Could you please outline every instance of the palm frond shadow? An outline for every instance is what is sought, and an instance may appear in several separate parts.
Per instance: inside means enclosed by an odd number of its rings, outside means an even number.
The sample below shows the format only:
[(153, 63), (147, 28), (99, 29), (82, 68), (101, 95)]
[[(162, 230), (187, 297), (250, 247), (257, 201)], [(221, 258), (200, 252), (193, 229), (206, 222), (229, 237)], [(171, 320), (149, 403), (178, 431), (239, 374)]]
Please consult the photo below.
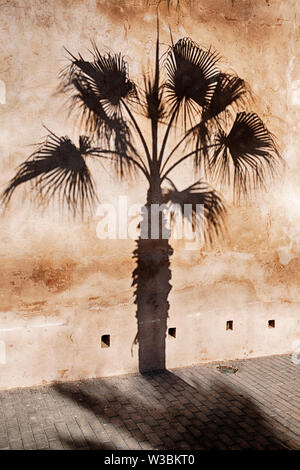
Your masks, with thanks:
[(67, 205), (67, 207), (75, 213), (78, 208), (84, 213), (84, 211), (92, 208), (97, 199), (93, 178), (86, 164), (85, 159), (86, 155), (97, 155), (97, 151), (91, 147), (91, 140), (86, 136), (80, 136), (79, 141), (79, 147), (75, 146), (68, 137), (58, 137), (54, 133), (50, 133), (43, 144), (39, 145), (37, 150), (23, 163), (20, 166), (16, 174), (9, 183), (2, 196), (3, 203), (7, 205), (17, 187), (26, 182), (30, 182), (35, 190), (40, 203), (47, 204), (53, 198), (57, 197), (59, 202)]
[[(119, 449), (118, 444), (114, 444), (114, 438), (119, 432), (124, 446), (127, 440), (130, 449), (140, 449), (139, 442), (153, 449), (183, 449), (187, 450), (208, 449), (262, 449), (271, 450), (288, 449), (287, 441), (293, 447), (290, 437), (283, 432), (277, 433), (274, 426), (251, 399), (232, 384), (223, 380), (218, 380), (205, 387), (197, 382), (182, 378), (178, 374), (166, 371), (142, 374), (137, 380), (134, 376), (128, 379), (136, 382), (133, 390), (126, 392), (111, 384), (111, 379), (91, 380), (76, 384), (68, 383), (54, 385), (55, 391), (62, 395), (69, 401), (74, 401), (89, 412), (89, 417), (85, 414), (84, 422), (90, 419), (91, 427), (97, 422), (99, 427), (104, 430), (105, 439), (89, 439), (86, 443), (61, 437), (63, 444), (69, 448), (80, 448), (80, 446), (88, 446), (93, 449)], [(77, 420), (80, 426), (81, 419), (79, 414)]]
[[(78, 147), (67, 137), (59, 137), (52, 132), (31, 156), (22, 163), (2, 194), (2, 202), (7, 205), (18, 186), (29, 183), (41, 203), (47, 205), (51, 199), (57, 199), (61, 206), (66, 206), (75, 215), (89, 212), (97, 200), (96, 188), (88, 165), (88, 158), (95, 157), (99, 162), (110, 161), (120, 179), (139, 175), (145, 178), (147, 195), (146, 208), (158, 205), (178, 205), (182, 213), (185, 206), (190, 205), (193, 211), (186, 217), (193, 226), (198, 219), (202, 221), (204, 242), (211, 246), (217, 237), (223, 237), (226, 211), (225, 203), (220, 194), (211, 187), (210, 183), (232, 188), (234, 203), (260, 189), (265, 189), (278, 173), (278, 167), (282, 161), (275, 138), (256, 113), (245, 111), (249, 90), (244, 80), (233, 74), (221, 71), (219, 54), (212, 48), (203, 48), (187, 36), (174, 43), (171, 33), (171, 42), (162, 61), (160, 55), (159, 18), (157, 14), (157, 34), (153, 69), (142, 77), (144, 82), (140, 93), (137, 86), (129, 77), (129, 67), (121, 53), (101, 53), (94, 42), (89, 60), (69, 52), (69, 64), (60, 74), (60, 89), (69, 96), (70, 113), (77, 114), (88, 135), (80, 136)], [(165, 368), (165, 342), (169, 309), (168, 296), (171, 289), (170, 259), (172, 252), (168, 236), (164, 236), (165, 220), (160, 220), (157, 236), (151, 236), (154, 224), (148, 223), (148, 237), (141, 236), (132, 257), (136, 260), (136, 268), (132, 276), (137, 313), (139, 357), (141, 371)], [(193, 162), (197, 182), (180, 191), (169, 175), (184, 162)], [(178, 139), (175, 131), (179, 122), (183, 135)], [(145, 123), (137, 119), (142, 116), (147, 118), (149, 127), (146, 133)], [(204, 205), (204, 211), (197, 213), (198, 205)], [(173, 134), (176, 143), (174, 148), (170, 138)], [(171, 189), (164, 186), (171, 183)]]

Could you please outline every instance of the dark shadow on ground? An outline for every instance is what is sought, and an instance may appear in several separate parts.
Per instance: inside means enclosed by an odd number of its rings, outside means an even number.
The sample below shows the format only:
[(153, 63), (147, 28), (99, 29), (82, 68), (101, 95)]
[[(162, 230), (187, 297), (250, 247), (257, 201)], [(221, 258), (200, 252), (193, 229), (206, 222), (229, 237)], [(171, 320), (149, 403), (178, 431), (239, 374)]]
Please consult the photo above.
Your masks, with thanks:
[[(93, 449), (122, 449), (125, 441), (130, 450), (143, 448), (154, 449), (183, 449), (188, 450), (217, 449), (224, 450), (255, 449), (276, 450), (294, 448), (288, 428), (286, 435), (281, 426), (280, 432), (276, 430), (276, 422), (265, 415), (248, 396), (241, 395), (239, 390), (223, 378), (212, 383), (208, 387), (189, 383), (171, 372), (165, 371), (149, 373), (127, 379), (136, 381), (136, 387), (126, 387), (126, 378), (93, 380), (76, 383), (56, 384), (54, 388), (68, 400), (79, 401), (81, 407), (90, 411), (91, 429), (97, 421), (99, 430), (103, 428), (94, 439), (90, 439), (87, 446)], [(80, 447), (76, 440), (64, 439), (60, 437), (64, 445), (74, 449)], [(107, 437), (101, 441), (101, 435)]]

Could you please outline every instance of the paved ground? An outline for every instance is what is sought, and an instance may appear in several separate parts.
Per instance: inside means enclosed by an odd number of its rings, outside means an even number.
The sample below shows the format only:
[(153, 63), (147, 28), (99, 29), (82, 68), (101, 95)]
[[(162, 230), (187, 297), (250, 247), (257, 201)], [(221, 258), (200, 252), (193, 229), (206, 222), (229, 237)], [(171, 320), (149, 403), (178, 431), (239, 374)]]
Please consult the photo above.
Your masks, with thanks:
[(232, 362), (239, 369), (236, 374), (225, 375), (218, 371), (215, 363), (157, 373), (80, 381), (49, 386), (0, 392), (0, 449), (160, 449), (290, 449), (300, 449), (300, 365), (294, 365), (288, 355)]

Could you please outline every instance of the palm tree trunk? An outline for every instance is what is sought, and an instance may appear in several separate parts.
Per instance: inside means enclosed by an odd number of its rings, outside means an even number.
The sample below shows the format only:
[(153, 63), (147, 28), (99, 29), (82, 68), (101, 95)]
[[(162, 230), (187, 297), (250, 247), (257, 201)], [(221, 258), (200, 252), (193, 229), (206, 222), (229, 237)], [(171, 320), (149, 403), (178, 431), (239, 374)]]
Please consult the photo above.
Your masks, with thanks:
[(133, 284), (136, 288), (135, 293), (135, 302), (137, 305), (137, 310), (136, 314), (138, 331), (137, 336), (139, 347), (139, 368), (140, 372), (165, 369), (166, 365), (165, 354), (165, 345), (167, 329), (167, 322), (169, 306), (168, 297), (171, 287), (169, 282), (171, 278), (170, 263), (170, 257), (173, 251), (169, 244), (169, 240), (162, 238), (164, 222), (163, 217), (160, 225), (159, 234), (159, 239), (150, 239), (151, 229), (151, 221), (150, 214), (151, 204), (159, 204), (161, 201), (161, 191), (159, 185), (154, 182), (148, 192), (147, 202), (146, 206), (148, 213), (143, 215), (148, 218), (149, 239), (139, 238), (133, 256), (136, 260), (136, 268), (133, 273)]

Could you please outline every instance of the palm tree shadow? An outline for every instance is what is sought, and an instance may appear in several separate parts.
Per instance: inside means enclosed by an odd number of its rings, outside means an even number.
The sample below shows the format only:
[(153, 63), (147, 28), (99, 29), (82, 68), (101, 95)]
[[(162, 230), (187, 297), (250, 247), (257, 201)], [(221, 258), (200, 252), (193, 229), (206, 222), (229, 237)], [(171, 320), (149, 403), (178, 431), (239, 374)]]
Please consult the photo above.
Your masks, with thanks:
[[(92, 420), (109, 427), (110, 439), (106, 442), (101, 442), (101, 438), (88, 439), (86, 446), (93, 449), (117, 450), (121, 448), (117, 436), (132, 450), (143, 448), (154, 449), (217, 450), (238, 449), (255, 450), (253, 449), (278, 450), (297, 448), (296, 444), (292, 442), (291, 437), (283, 431), (276, 432), (268, 417), (264, 416), (251, 398), (245, 395), (241, 396), (240, 391), (231, 384), (218, 380), (206, 387), (191, 384), (171, 372), (165, 370), (147, 373), (137, 377), (122, 378), (119, 382), (120, 388), (111, 383), (113, 379), (89, 380), (76, 384), (76, 391), (73, 384), (67, 383), (54, 385), (55, 389), (68, 400), (80, 402), (80, 406), (91, 412)], [(81, 444), (74, 439), (63, 438), (63, 444), (70, 449), (77, 449)], [(131, 388), (121, 386), (124, 380), (135, 382)]]
[[(69, 96), (70, 102), (69, 111), (79, 113), (78, 118), (88, 135), (80, 135), (77, 146), (66, 136), (60, 136), (47, 129), (48, 134), (28, 159), (22, 163), (0, 197), (1, 202), (6, 206), (17, 188), (25, 183), (32, 183), (32, 190), (40, 204), (47, 206), (51, 199), (70, 210), (74, 216), (78, 213), (83, 217), (87, 210), (92, 210), (98, 200), (96, 188), (87, 162), (91, 160), (112, 164), (121, 179), (128, 178), (140, 171), (147, 184), (147, 207), (165, 204), (188, 205), (192, 207), (191, 215), (184, 216), (192, 222), (194, 215), (202, 220), (209, 239), (221, 235), (226, 209), (222, 197), (203, 178), (216, 182), (222, 187), (233, 185), (234, 200), (263, 188), (277, 173), (276, 167), (282, 160), (273, 136), (256, 113), (242, 110), (248, 107), (248, 87), (242, 78), (221, 70), (218, 53), (211, 48), (203, 49), (189, 37), (181, 38), (174, 45), (171, 33), (171, 43), (164, 55), (160, 57), (159, 14), (157, 10), (156, 25), (157, 29), (154, 66), (143, 74), (144, 85), (140, 87), (130, 79), (128, 65), (122, 54), (103, 54), (92, 41), (91, 60), (84, 60), (80, 53), (76, 56), (67, 50), (70, 62), (60, 73), (60, 91)], [(172, 251), (167, 239), (163, 238), (160, 225), (158, 239), (139, 239), (133, 256), (138, 263), (133, 274), (138, 329), (136, 337), (139, 344), (139, 368), (141, 372), (166, 369), (165, 349), (171, 273), (169, 268)], [(170, 177), (177, 167), (187, 161), (191, 162), (201, 178), (180, 192)], [(151, 126), (151, 135), (141, 123), (139, 117), (143, 116)], [(197, 215), (196, 205), (204, 206), (202, 217)], [(176, 135), (176, 128), (184, 131), (180, 139)], [(173, 134), (175, 146), (170, 142)]]
[(165, 345), (167, 329), (167, 322), (169, 306), (168, 297), (170, 291), (172, 287), (169, 281), (171, 280), (170, 261), (170, 257), (173, 251), (167, 239), (140, 239), (136, 241), (137, 246), (133, 253), (133, 257), (136, 261), (136, 267), (132, 275), (133, 280), (132, 284), (135, 288), (135, 302), (137, 306), (136, 319), (137, 317), (137, 333), (135, 341), (139, 345), (138, 360), (139, 368), (140, 372), (165, 369), (166, 363)]

